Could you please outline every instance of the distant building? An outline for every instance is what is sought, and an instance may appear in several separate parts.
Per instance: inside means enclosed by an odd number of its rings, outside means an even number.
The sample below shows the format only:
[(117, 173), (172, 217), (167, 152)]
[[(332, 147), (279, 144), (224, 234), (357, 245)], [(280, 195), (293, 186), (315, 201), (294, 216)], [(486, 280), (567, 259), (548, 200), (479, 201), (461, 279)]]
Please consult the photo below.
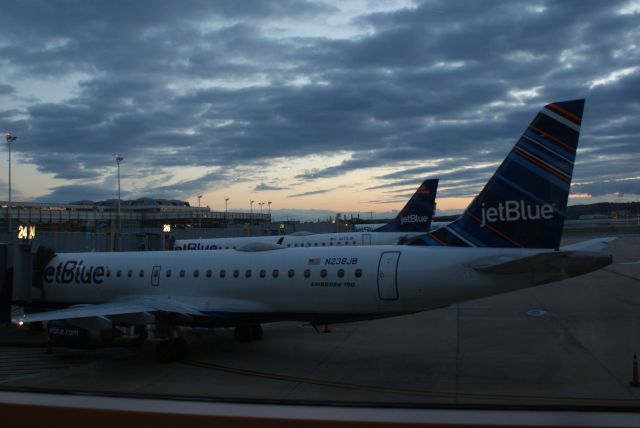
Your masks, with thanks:
[(607, 219), (610, 217), (609, 216), (602, 214), (584, 214), (586, 215), (581, 215), (579, 216), (579, 220), (594, 220)]
[[(159, 230), (166, 224), (170, 224), (172, 228), (185, 229), (193, 227), (206, 228), (219, 228), (236, 224), (252, 224), (257, 225), (271, 222), (271, 214), (210, 211), (209, 207), (191, 207), (187, 201), (147, 198), (131, 200), (122, 200), (120, 206), (121, 231), (137, 229), (153, 228)], [(67, 204), (20, 202), (12, 202), (12, 225), (22, 224), (35, 225), (42, 231), (83, 231), (108, 230), (116, 227), (118, 217), (117, 198), (98, 202), (84, 200)], [(0, 201), (0, 230), (7, 230), (8, 206), (6, 201)]]

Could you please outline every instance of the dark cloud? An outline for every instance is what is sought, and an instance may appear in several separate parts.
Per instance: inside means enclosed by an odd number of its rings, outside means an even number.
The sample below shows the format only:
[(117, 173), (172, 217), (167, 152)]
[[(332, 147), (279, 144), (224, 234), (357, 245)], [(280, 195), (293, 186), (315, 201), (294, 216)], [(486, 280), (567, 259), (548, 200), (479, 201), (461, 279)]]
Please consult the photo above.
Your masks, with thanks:
[(254, 191), (271, 191), (284, 190), (288, 189), (288, 187), (274, 186), (263, 183), (258, 184), (260, 185), (255, 186)]
[(0, 96), (4, 96), (13, 94), (15, 93), (15, 89), (13, 86), (6, 84), (0, 84)]
[(614, 193), (618, 196), (623, 196), (629, 194), (640, 195), (640, 178), (631, 178), (633, 179), (619, 180), (612, 180), (593, 182), (594, 183), (578, 184), (571, 187), (575, 194), (585, 193), (595, 197), (602, 196)]
[[(130, 4), (94, 1), (33, 1), (3, 4), (2, 76), (11, 84), (0, 84), (0, 99), (20, 97), (26, 108), (0, 107), (1, 126), (15, 131), (23, 143), (18, 147), (41, 171), (66, 180), (99, 182), (114, 169), (113, 154), (124, 153), (131, 176), (168, 177), (174, 167), (238, 168), (280, 158), (352, 152), (351, 158), (329, 168), (311, 167), (295, 179), (305, 181), (341, 177), (348, 172), (383, 167), (396, 169), (368, 185), (370, 191), (418, 183), (435, 172), (442, 178), (440, 197), (473, 195), (493, 169), (463, 169), (466, 164), (500, 162), (536, 111), (547, 102), (586, 96), (585, 120), (575, 177), (577, 183), (600, 182), (599, 193), (620, 193), (622, 180), (635, 173), (633, 160), (639, 158), (640, 32), (636, 14), (619, 14), (626, 1), (443, 1), (418, 2), (415, 7), (380, 13), (363, 13), (351, 23), (366, 32), (350, 38), (290, 36), (281, 20), (319, 22), (337, 10), (322, 3), (289, 0), (236, 2), (137, 2)], [(134, 196), (185, 198), (203, 190), (222, 187), (230, 175), (214, 173), (173, 185), (141, 186)], [(27, 79), (69, 79), (78, 79), (77, 88), (58, 102), (28, 101), (18, 82)], [(251, 183), (256, 191), (290, 189), (295, 183), (264, 184)], [(64, 197), (64, 192), (83, 192), (75, 185), (55, 187), (47, 198)], [(85, 192), (101, 191), (89, 183)], [(637, 194), (632, 185), (623, 192)]]
[(333, 189), (324, 189), (312, 191), (305, 192), (297, 194), (293, 194), (288, 196), (290, 198), (296, 198), (308, 196), (323, 194), (328, 193), (336, 189), (331, 188)]
[[(108, 189), (103, 186), (91, 185), (67, 185), (53, 187), (48, 195), (35, 199), (36, 202), (49, 203), (69, 203), (74, 201), (87, 200), (91, 200), (96, 201), (117, 198), (117, 189)], [(121, 195), (122, 199), (127, 199), (129, 194), (125, 191), (121, 191)]]

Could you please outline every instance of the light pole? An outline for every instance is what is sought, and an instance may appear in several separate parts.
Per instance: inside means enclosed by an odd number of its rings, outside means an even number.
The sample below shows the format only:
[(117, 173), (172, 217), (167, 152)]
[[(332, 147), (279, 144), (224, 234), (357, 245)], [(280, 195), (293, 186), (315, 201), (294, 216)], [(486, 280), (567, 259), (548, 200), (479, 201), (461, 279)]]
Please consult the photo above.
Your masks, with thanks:
[(200, 208), (201, 208), (201, 199), (203, 195), (202, 194), (198, 194), (197, 196), (198, 200), (198, 212), (199, 224), (199, 228), (202, 228), (202, 223), (201, 219), (202, 219)]
[(267, 202), (268, 206), (268, 213), (270, 217), (271, 215), (271, 213), (270, 206), (272, 202), (270, 201)]
[(13, 242), (12, 221), (12, 211), (11, 174), (11, 143), (18, 138), (10, 132), (5, 132), (5, 135), (8, 148), (8, 224), (9, 240)]
[(227, 197), (225, 197), (225, 220), (226, 226), (228, 229), (228, 204), (229, 198)]
[(118, 189), (117, 212), (117, 228), (116, 232), (117, 238), (116, 243), (118, 251), (120, 248), (119, 242), (120, 238), (120, 234), (121, 220), (120, 216), (121, 198), (120, 175), (120, 163), (125, 158), (119, 154), (115, 154), (115, 160), (117, 164), (117, 173)]
[(252, 208), (254, 201), (255, 200), (250, 200), (250, 236), (252, 236), (253, 217), (252, 212), (253, 214)]
[(259, 202), (260, 208), (260, 212), (262, 215), (263, 211), (263, 205), (266, 203), (262, 202)]

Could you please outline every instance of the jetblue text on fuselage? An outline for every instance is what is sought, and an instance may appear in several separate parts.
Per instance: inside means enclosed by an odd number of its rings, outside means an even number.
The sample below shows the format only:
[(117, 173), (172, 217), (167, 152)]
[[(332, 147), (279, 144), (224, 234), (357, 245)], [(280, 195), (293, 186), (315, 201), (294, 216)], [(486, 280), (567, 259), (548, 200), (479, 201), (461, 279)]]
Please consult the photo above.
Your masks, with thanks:
[(416, 214), (410, 214), (412, 215), (405, 216), (401, 216), (401, 224), (410, 223), (427, 223), (429, 220), (429, 216), (420, 216)]
[(69, 260), (63, 263), (61, 262), (55, 267), (51, 266), (47, 267), (44, 273), (44, 281), (48, 283), (65, 284), (102, 284), (106, 269), (104, 266), (85, 266), (82, 261)]
[(178, 245), (174, 247), (174, 250), (213, 250), (222, 249), (222, 247), (218, 247), (216, 244), (203, 245), (199, 243), (191, 242), (187, 243), (186, 242), (183, 246)]
[(482, 203), (481, 214), (481, 227), (485, 227), (489, 223), (493, 223), (498, 221), (507, 222), (511, 222), (523, 220), (539, 220), (543, 219), (548, 220), (552, 219), (554, 210), (553, 206), (549, 204), (537, 205), (527, 205), (524, 200), (516, 201), (511, 200), (499, 203), (497, 207), (491, 207), (487, 208)]

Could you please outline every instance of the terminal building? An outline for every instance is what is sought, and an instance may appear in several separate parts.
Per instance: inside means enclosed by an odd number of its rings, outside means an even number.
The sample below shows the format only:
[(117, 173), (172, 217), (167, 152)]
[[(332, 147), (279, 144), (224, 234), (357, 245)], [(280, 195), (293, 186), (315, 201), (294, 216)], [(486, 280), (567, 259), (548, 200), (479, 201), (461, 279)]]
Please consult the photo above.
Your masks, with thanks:
[[(12, 202), (10, 210), (6, 201), (0, 201), (0, 242), (14, 242), (18, 240), (25, 240), (46, 245), (58, 251), (96, 251), (153, 250), (170, 249), (171, 239), (184, 237), (243, 236), (273, 234), (281, 233), (278, 227), (271, 227), (271, 214), (256, 213), (212, 211), (209, 207), (192, 207), (187, 201), (160, 199), (142, 198), (133, 200), (122, 200), (119, 205), (117, 199), (102, 201), (80, 201), (68, 204), (20, 202)], [(12, 232), (8, 233), (10, 223)]]

